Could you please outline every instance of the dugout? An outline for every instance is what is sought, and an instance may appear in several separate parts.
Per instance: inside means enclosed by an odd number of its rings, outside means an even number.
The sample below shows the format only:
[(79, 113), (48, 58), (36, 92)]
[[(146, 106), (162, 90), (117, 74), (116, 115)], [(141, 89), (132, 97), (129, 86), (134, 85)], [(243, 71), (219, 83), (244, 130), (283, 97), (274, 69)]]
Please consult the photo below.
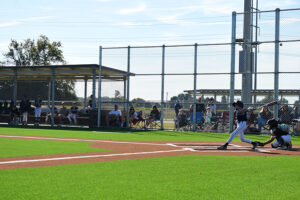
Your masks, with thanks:
[[(45, 81), (49, 83), (48, 92), (48, 102), (49, 108), (51, 105), (51, 112), (53, 117), (55, 102), (55, 81), (61, 80), (65, 80), (84, 81), (84, 106), (88, 105), (87, 104), (87, 96), (88, 82), (91, 81), (93, 99), (92, 97), (92, 109), (95, 110), (97, 106), (101, 106), (101, 82), (119, 82), (123, 85), (124, 93), (126, 95), (127, 81), (128, 77), (133, 75), (135, 75), (131, 73), (129, 74), (125, 71), (120, 70), (105, 66), (101, 66), (100, 68), (98, 64), (79, 64), (75, 65), (54, 65), (32, 66), (0, 66), (0, 83), (6, 82), (10, 82), (12, 85), (11, 98), (15, 102), (17, 102), (17, 91), (18, 82), (26, 81), (31, 82)], [(3, 98), (4, 94), (0, 94), (0, 101), (4, 100)], [(124, 94), (123, 100), (122, 100), (125, 106), (126, 97)], [(97, 84), (98, 90), (98, 95), (96, 95), (96, 86)], [(50, 124), (54, 125), (54, 119), (52, 119)], [(101, 109), (98, 109), (99, 113), (101, 113)], [(96, 96), (99, 98), (96, 101)], [(104, 110), (103, 114), (105, 114)]]

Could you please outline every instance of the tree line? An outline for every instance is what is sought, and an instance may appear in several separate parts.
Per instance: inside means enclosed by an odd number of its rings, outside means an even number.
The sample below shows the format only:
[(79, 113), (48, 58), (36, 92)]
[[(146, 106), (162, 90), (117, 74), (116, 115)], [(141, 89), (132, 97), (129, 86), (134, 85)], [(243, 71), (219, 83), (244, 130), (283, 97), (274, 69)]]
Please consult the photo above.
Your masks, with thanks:
[[(41, 35), (37, 40), (31, 39), (27, 39), (23, 41), (17, 41), (13, 39), (9, 42), (8, 51), (3, 54), (4, 58), (0, 63), (3, 66), (31, 66), (52, 65), (67, 64), (63, 54), (62, 45), (61, 41), (51, 41), (46, 35)], [(49, 81), (33, 81), (17, 81), (17, 98), (18, 100), (22, 99), (25, 95), (30, 99), (34, 99), (38, 93), (40, 94), (42, 99), (47, 99), (48, 95)], [(77, 97), (75, 93), (75, 80), (55, 80), (55, 100), (77, 100)], [(13, 95), (13, 80), (7, 80), (3, 81), (0, 81), (0, 100), (11, 100)]]

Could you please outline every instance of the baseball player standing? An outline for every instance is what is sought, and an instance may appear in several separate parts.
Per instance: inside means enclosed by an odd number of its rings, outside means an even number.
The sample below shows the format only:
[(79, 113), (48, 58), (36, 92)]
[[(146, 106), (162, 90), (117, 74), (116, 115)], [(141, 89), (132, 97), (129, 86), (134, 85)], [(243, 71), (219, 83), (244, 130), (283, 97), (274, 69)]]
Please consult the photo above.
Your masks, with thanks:
[(247, 109), (243, 109), (244, 105), (242, 101), (238, 101), (231, 104), (235, 107), (236, 111), (237, 125), (236, 131), (235, 129), (231, 134), (230, 137), (225, 144), (219, 147), (218, 146), (218, 150), (226, 150), (228, 145), (229, 144), (230, 144), (235, 137), (239, 134), (240, 134), (240, 138), (242, 142), (245, 142), (253, 145), (252, 149), (255, 149), (258, 144), (257, 142), (252, 142), (251, 140), (244, 138), (244, 132), (247, 128), (248, 112), (248, 110)]
[(38, 93), (37, 98), (37, 100), (36, 98), (34, 103), (35, 109), (35, 125), (39, 125), (41, 115), (41, 111), (42, 99), (41, 101), (40, 96)]

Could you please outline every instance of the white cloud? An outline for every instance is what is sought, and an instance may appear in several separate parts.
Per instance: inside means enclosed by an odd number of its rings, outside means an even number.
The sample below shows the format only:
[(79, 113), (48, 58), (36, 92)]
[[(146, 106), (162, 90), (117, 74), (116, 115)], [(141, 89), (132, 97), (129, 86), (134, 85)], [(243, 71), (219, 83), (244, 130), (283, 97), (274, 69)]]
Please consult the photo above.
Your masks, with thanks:
[(20, 22), (14, 21), (12, 22), (10, 22), (0, 23), (0, 29), (1, 27), (5, 27), (14, 26), (20, 24)]
[(15, 26), (23, 23), (30, 22), (34, 22), (41, 21), (47, 19), (53, 18), (56, 16), (45, 16), (41, 17), (36, 17), (24, 18), (15, 20), (8, 22), (0, 23), (0, 28), (3, 27)]
[(145, 11), (147, 7), (146, 4), (142, 3), (144, 4), (140, 4), (139, 6), (132, 8), (126, 8), (122, 9), (117, 12), (118, 14), (129, 15), (127, 14), (132, 14), (140, 12)]

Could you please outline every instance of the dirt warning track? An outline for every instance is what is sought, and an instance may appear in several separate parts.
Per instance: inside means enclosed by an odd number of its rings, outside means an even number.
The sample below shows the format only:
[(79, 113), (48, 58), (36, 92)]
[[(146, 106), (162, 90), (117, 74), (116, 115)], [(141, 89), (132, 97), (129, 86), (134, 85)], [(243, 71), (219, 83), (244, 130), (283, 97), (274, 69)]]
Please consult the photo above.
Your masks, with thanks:
[(300, 156), (300, 146), (294, 146), (293, 151), (276, 150), (270, 147), (257, 148), (256, 150), (252, 150), (250, 145), (243, 143), (234, 143), (228, 146), (228, 150), (217, 150), (217, 146), (221, 146), (222, 142), (163, 142), (147, 142), (125, 141), (113, 141), (107, 140), (85, 139), (60, 138), (50, 137), (30, 136), (8, 135), (0, 135), (0, 137), (6, 138), (23, 139), (46, 140), (62, 141), (81, 142), (88, 142), (93, 144), (89, 145), (94, 148), (108, 149), (111, 151), (102, 152), (82, 153), (60, 154), (53, 155), (31, 156), (20, 157), (0, 158), (0, 169), (26, 168), (47, 166), (51, 166), (73, 164), (99, 162), (147, 158), (156, 157), (162, 157), (182, 155), (223, 155), (246, 156)]

